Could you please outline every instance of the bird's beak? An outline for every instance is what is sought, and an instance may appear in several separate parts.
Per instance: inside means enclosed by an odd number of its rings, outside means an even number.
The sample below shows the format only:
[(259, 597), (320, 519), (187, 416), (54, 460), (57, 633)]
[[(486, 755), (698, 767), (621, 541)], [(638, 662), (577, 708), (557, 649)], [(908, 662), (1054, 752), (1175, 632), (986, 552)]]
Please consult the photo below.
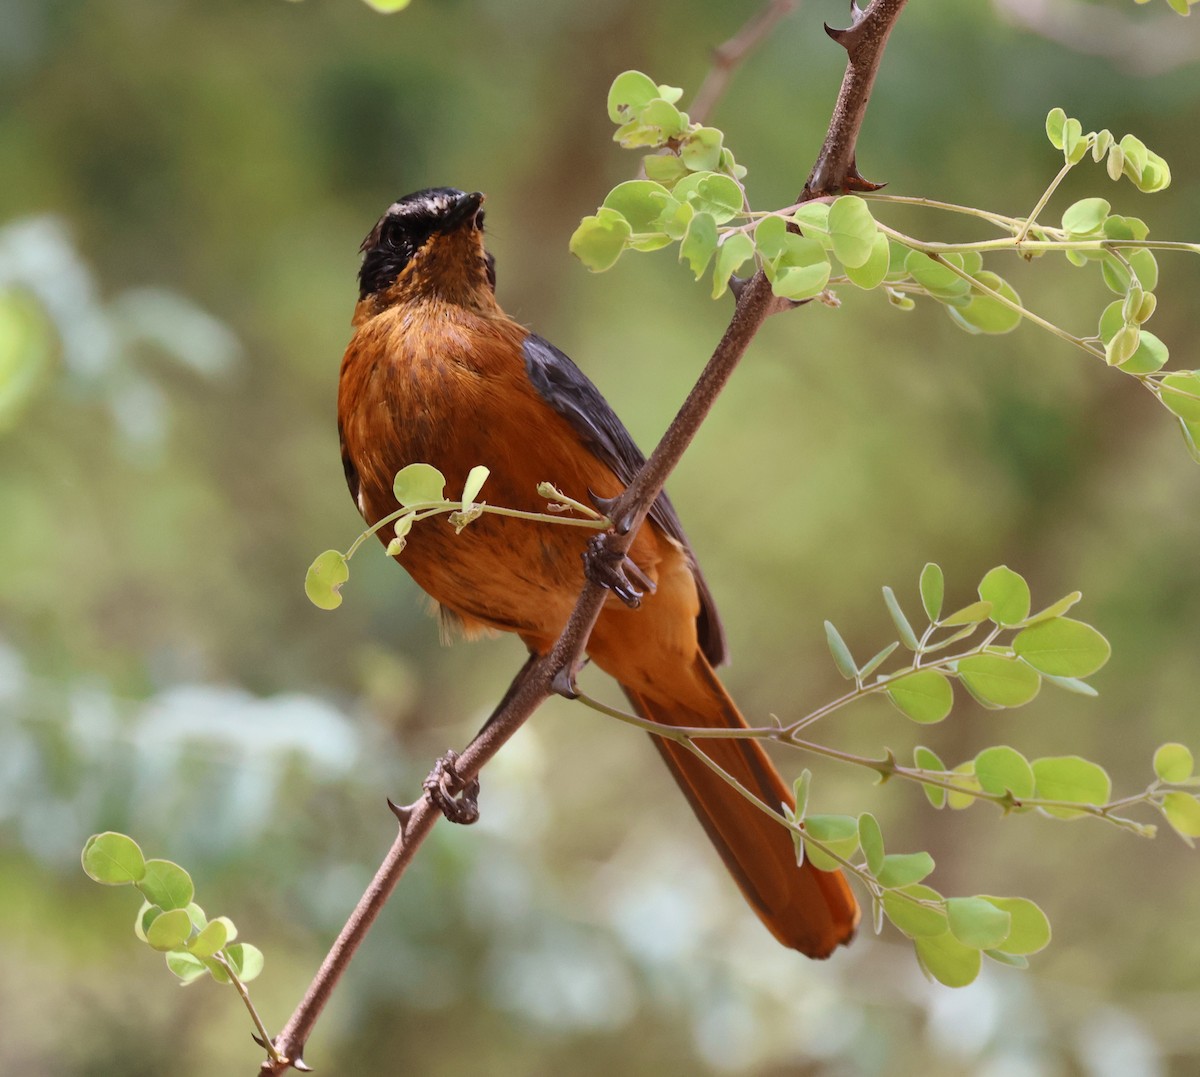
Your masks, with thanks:
[(459, 197), (456, 204), (445, 219), (448, 230), (456, 228), (473, 217), (483, 203), (485, 196), (480, 192), (473, 192)]

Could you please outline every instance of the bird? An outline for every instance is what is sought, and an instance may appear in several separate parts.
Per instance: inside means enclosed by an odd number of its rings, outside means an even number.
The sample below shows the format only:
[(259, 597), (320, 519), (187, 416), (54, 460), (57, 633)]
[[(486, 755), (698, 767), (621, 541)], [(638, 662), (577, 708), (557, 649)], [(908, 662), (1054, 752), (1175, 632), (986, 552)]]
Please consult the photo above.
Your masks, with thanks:
[[(540, 513), (547, 507), (537, 487), (546, 481), (576, 501), (602, 503), (619, 495), (645, 461), (642, 452), (598, 389), (562, 351), (506, 314), (497, 301), (495, 262), (484, 241), (484, 194), (439, 186), (411, 193), (391, 204), (363, 241), (351, 337), (340, 368), (337, 414), (344, 471), (353, 501), (370, 526), (400, 509), (392, 487), (396, 473), (410, 463), (428, 463), (444, 473), (449, 490), (461, 489), (474, 465), (485, 465), (490, 503)], [(610, 593), (585, 649), (591, 662), (616, 680), (638, 715), (657, 723), (676, 726), (745, 728), (746, 722), (714, 671), (726, 658), (726, 639), (713, 599), (670, 499), (662, 492), (634, 536), (626, 557), (630, 575), (643, 590), (636, 609)], [(486, 514), (458, 533), (443, 515), (423, 520), (410, 531), (396, 560), (437, 605), (443, 622), (470, 638), (498, 631), (515, 633), (534, 656), (550, 651), (584, 587), (588, 531)], [(659, 752), (750, 907), (779, 942), (811, 958), (825, 958), (853, 937), (861, 913), (844, 875), (799, 862), (793, 836), (681, 744), (651, 734)], [(771, 809), (793, 808), (792, 793), (755, 738), (704, 738), (692, 742)]]

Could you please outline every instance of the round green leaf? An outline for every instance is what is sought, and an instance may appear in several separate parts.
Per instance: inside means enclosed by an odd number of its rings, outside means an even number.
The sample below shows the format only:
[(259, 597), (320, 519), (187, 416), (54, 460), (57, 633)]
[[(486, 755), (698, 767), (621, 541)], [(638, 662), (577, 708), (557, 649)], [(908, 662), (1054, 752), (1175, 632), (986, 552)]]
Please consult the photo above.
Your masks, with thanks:
[[(948, 931), (948, 922), (942, 897), (935, 889), (919, 884), (914, 884), (898, 890), (886, 890), (881, 897), (886, 917), (904, 934), (911, 938), (937, 936)], [(908, 898), (937, 904), (918, 904)]]
[(948, 987), (965, 987), (978, 977), (982, 962), (982, 956), (979, 950), (966, 946), (948, 932), (936, 936), (916, 938), (914, 945), (919, 962), (929, 976)]
[(999, 948), (1009, 936), (1011, 929), (1011, 917), (1008, 912), (982, 897), (948, 898), (946, 905), (950, 931), (960, 943), (977, 950)]
[(1162, 745), (1156, 750), (1153, 761), (1154, 771), (1160, 780), (1174, 784), (1184, 782), (1192, 776), (1194, 765), (1193, 755), (1185, 745), (1173, 742)]
[[(1107, 803), (1111, 792), (1111, 780), (1106, 771), (1097, 764), (1077, 756), (1042, 757), (1032, 762), (1036, 795), (1040, 799), (1098, 806)], [(1043, 809), (1046, 813), (1062, 818), (1079, 817), (1080, 812), (1067, 808), (1049, 807)]]
[(1187, 838), (1200, 838), (1200, 801), (1193, 795), (1181, 792), (1170, 792), (1163, 797), (1162, 811), (1171, 826), (1181, 835)]
[(680, 261), (687, 261), (697, 280), (702, 276), (717, 249), (717, 228), (713, 217), (707, 212), (698, 211), (693, 215), (680, 246)]
[(665, 206), (674, 201), (672, 195), (662, 184), (648, 180), (633, 180), (620, 183), (608, 193), (602, 205), (615, 211), (625, 218), (634, 233), (658, 232), (657, 222)]
[(393, 484), (393, 493), (399, 503), (404, 506), (444, 500), (445, 478), (437, 468), (427, 463), (412, 463), (403, 468), (396, 474)]
[(857, 267), (845, 266), (846, 277), (860, 289), (870, 290), (878, 287), (885, 279), (889, 271), (891, 245), (887, 236), (882, 233), (877, 233), (870, 255), (862, 265)]
[[(968, 790), (980, 790), (982, 787), (974, 772), (974, 760), (968, 760), (956, 766), (948, 772), (957, 787)], [(947, 804), (951, 810), (964, 810), (977, 803), (977, 798), (969, 792), (960, 792), (947, 790)]]
[(1031, 701), (1039, 692), (1041, 681), (1038, 672), (1018, 658), (986, 653), (961, 659), (957, 664), (958, 677), (976, 699), (986, 707), (1003, 708), (1018, 707)]
[(717, 224), (725, 223), (743, 211), (743, 192), (738, 183), (728, 176), (711, 172), (698, 172), (690, 175), (677, 183), (671, 193), (675, 199), (691, 203), (696, 211), (710, 213)]
[(235, 943), (225, 948), (225, 954), (238, 977), (244, 984), (253, 980), (262, 972), (265, 960), (261, 950), (249, 943)]
[(643, 167), (647, 178), (661, 184), (669, 190), (680, 180), (689, 174), (689, 170), (675, 154), (671, 153), (649, 154), (643, 158)]
[(115, 832), (106, 832), (89, 837), (82, 852), (82, 866), (86, 874), (95, 881), (104, 885), (126, 885), (137, 882), (145, 873), (145, 860), (139, 846), (131, 837)]
[[(1139, 286), (1145, 291), (1154, 291), (1157, 285), (1158, 275), (1157, 262), (1152, 252), (1145, 248), (1123, 248), (1121, 254), (1137, 275)], [(1110, 253), (1101, 262), (1102, 275), (1106, 284), (1113, 292), (1123, 296), (1128, 292), (1132, 281), (1129, 271), (1124, 264)]]
[(880, 233), (866, 201), (857, 196), (847, 195), (835, 199), (830, 206), (827, 220), (829, 233), (835, 256), (848, 268), (856, 268), (865, 265), (875, 252), (876, 240)]
[(1011, 922), (1009, 933), (999, 946), (1005, 953), (1015, 955), (1028, 955), (1044, 949), (1051, 939), (1051, 926), (1045, 914), (1035, 902), (1022, 898), (985, 896), (981, 898), (1009, 915)]
[(1055, 107), (1047, 114), (1045, 126), (1047, 136), (1054, 147), (1058, 149), (1063, 149), (1063, 132), (1067, 117), (1063, 109), (1059, 107)]
[(143, 901), (135, 919), (134, 930), (136, 937), (143, 942), (147, 942), (146, 932), (153, 921), (161, 914), (163, 910), (147, 901)]
[(228, 940), (226, 926), (218, 919), (210, 923), (196, 935), (187, 941), (187, 951), (198, 957), (210, 957), (224, 947)]
[(947, 307), (947, 312), (954, 321), (969, 332), (993, 335), (1003, 335), (1016, 329), (1023, 317), (1021, 311), (1008, 304), (1021, 305), (1020, 297), (1013, 287), (1001, 277), (989, 271), (980, 271), (974, 274), (977, 281), (1005, 299), (1007, 303), (973, 288), (968, 302), (962, 306)]
[(785, 267), (776, 271), (771, 283), (773, 293), (780, 297), (797, 301), (811, 298), (821, 293), (827, 285), (832, 270), (828, 261), (813, 265)]
[(170, 951), (165, 954), (168, 969), (186, 985), (205, 975), (208, 971), (204, 962), (186, 951)]
[(1032, 797), (1035, 790), (1035, 776), (1029, 761), (1019, 752), (1009, 746), (997, 746), (982, 750), (975, 758), (975, 774), (983, 791), (999, 795), (1009, 792), (1018, 799)]
[(165, 910), (186, 909), (191, 902), (194, 895), (194, 886), (190, 875), (180, 866), (168, 860), (153, 859), (145, 862), (145, 875), (136, 883), (137, 887), (147, 899)]
[(349, 572), (345, 556), (338, 550), (327, 550), (318, 556), (310, 566), (307, 572), (304, 585), (306, 597), (318, 608), (328, 610), (336, 609), (342, 602), (341, 587), (348, 580)]
[(902, 676), (888, 683), (886, 691), (889, 698), (911, 720), (925, 724), (940, 722), (950, 713), (953, 705), (953, 693), (949, 680), (940, 671), (927, 669)]
[(970, 291), (970, 283), (954, 272), (945, 262), (961, 267), (961, 257), (953, 255), (942, 255), (940, 262), (920, 251), (910, 250), (904, 262), (907, 272), (935, 298), (943, 301), (956, 297), (966, 297)]
[[(883, 838), (878, 822), (871, 813), (862, 813), (858, 819), (859, 844), (864, 854), (869, 871), (877, 876), (883, 867), (885, 859)], [(909, 882), (919, 881), (919, 879), (913, 879)]]
[[(1169, 349), (1156, 335), (1141, 329), (1138, 338), (1138, 347), (1130, 357), (1117, 365), (1122, 371), (1132, 374), (1144, 374), (1157, 372), (1169, 361)], [(1153, 293), (1146, 293), (1146, 298), (1153, 299)]]
[(1111, 209), (1110, 203), (1102, 198), (1093, 197), (1077, 201), (1064, 212), (1062, 219), (1062, 228), (1073, 236), (1084, 236), (1100, 231)]
[(162, 913), (150, 923), (145, 933), (147, 943), (154, 949), (162, 952), (181, 949), (190, 936), (192, 929), (192, 923), (185, 909), (177, 908)]
[(1012, 626), (1025, 619), (1030, 611), (1030, 590), (1023, 577), (1003, 564), (990, 570), (983, 578), (978, 589), (980, 599), (991, 603), (990, 619), (1000, 626)]
[(1107, 662), (1112, 650), (1104, 636), (1087, 624), (1065, 617), (1058, 618), (1042, 621), (1021, 630), (1013, 640), (1013, 650), (1039, 672), (1062, 677), (1087, 677), (1099, 669)]
[(407, 8), (412, 0), (366, 0), (366, 3), (375, 10), (383, 14), (389, 14), (396, 13)]
[(615, 78), (610, 88), (608, 96), (608, 114), (613, 123), (623, 124), (637, 118), (643, 108), (652, 100), (660, 96), (659, 88), (649, 77), (638, 71), (631, 70), (622, 73)]
[[(845, 859), (851, 857), (858, 848), (858, 820), (851, 815), (808, 815), (803, 823), (806, 835), (828, 846), (831, 852)], [(829, 871), (837, 870), (841, 865), (821, 849), (806, 840), (805, 845), (805, 856), (818, 870)]]
[(1168, 409), (1188, 423), (1200, 423), (1200, 371), (1186, 371), (1169, 375), (1161, 381), (1161, 401)]
[(723, 134), (719, 129), (708, 127), (698, 127), (684, 137), (679, 148), (679, 156), (688, 169), (695, 172), (706, 171), (716, 171), (720, 166), (723, 145)]
[(879, 869), (874, 872), (880, 885), (889, 888), (905, 888), (920, 882), (934, 870), (935, 864), (929, 853), (921, 851), (916, 853), (902, 854), (889, 854), (885, 856)]
[(727, 238), (718, 248), (713, 274), (713, 299), (719, 298), (725, 291), (730, 278), (745, 262), (753, 257), (755, 248), (753, 239), (745, 233), (735, 233)]
[(623, 252), (632, 234), (632, 229), (628, 221), (619, 213), (609, 208), (601, 208), (596, 215), (585, 217), (575, 231), (569, 242), (569, 249), (591, 272), (602, 272), (612, 267)]
[[(930, 771), (945, 772), (946, 768), (940, 757), (929, 748), (922, 746), (917, 746), (914, 751), (914, 763), (917, 768), (924, 771)], [(922, 788), (927, 798), (935, 809), (940, 809), (946, 804), (947, 790), (943, 787), (923, 783)]]

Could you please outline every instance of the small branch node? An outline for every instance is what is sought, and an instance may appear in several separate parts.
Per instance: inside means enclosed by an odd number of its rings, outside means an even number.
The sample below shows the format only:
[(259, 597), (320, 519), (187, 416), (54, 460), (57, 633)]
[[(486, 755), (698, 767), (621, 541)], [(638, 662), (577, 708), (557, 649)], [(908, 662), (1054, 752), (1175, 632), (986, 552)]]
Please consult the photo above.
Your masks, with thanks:
[(479, 820), (478, 796), (481, 788), (478, 777), (465, 781), (458, 775), (456, 768), (458, 754), (451, 749), (437, 761), (422, 785), (430, 800), (450, 822), (462, 825), (470, 825)]

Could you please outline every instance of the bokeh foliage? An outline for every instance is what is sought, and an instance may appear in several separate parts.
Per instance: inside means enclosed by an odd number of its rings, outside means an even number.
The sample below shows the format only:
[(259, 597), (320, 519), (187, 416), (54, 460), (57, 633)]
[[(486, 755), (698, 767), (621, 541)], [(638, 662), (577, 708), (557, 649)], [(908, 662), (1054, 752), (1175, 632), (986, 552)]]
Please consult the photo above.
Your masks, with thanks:
[[(604, 97), (615, 73), (636, 68), (694, 90), (713, 46), (734, 31), (756, 4), (419, 3), (386, 20), (362, 4), (9, 0), (0, 48), (0, 281), (21, 283), (21, 338), (37, 352), (20, 393), (0, 403), (0, 826), (0, 911), (11, 930), (0, 955), (0, 1071), (49, 1075), (238, 1072), (253, 1055), (242, 1015), (221, 990), (164, 991), (155, 958), (111, 929), (129, 910), (79, 873), (78, 850), (88, 833), (117, 828), (190, 867), (206, 896), (269, 954), (255, 994), (268, 1021), (282, 1021), (392, 834), (382, 797), (412, 792), (432, 757), (469, 736), (521, 658), (511, 639), (443, 650), (417, 590), (378, 554), (356, 563), (357, 599), (333, 618), (312, 609), (299, 586), (312, 554), (358, 526), (343, 486), (332, 415), (338, 361), (347, 337), (359, 238), (395, 196), (433, 183), (485, 190), (503, 305), (577, 358), (647, 448), (673, 412), (727, 318), (667, 252), (635, 258), (596, 278), (569, 257), (567, 237), (631, 167), (613, 143)], [(875, 792), (855, 773), (815, 764), (828, 811), (873, 811), (897, 848), (925, 848), (983, 892), (1030, 894), (1055, 921), (1055, 943), (1032, 973), (989, 976), (951, 1001), (918, 978), (904, 949), (868, 941), (818, 967), (776, 949), (727, 886), (648, 746), (615, 725), (557, 704), (544, 709), (484, 778), (484, 822), (471, 833), (440, 828), (385, 915), (307, 1055), (322, 1072), (479, 1068), (502, 1073), (959, 1072), (1033, 1059), (1034, 1073), (1075, 1073), (1116, 1049), (1140, 1072), (1187, 1072), (1199, 1062), (1200, 917), (1194, 861), (1179, 844), (989, 812), (932, 813), (919, 790)], [(1114, 648), (1094, 700), (1059, 694), (1026, 708), (917, 731), (884, 702), (855, 711), (836, 736), (846, 747), (928, 745), (948, 760), (1017, 738), (1031, 758), (1075, 752), (1106, 762), (1118, 787), (1141, 788), (1154, 744), (1197, 741), (1200, 508), (1195, 470), (1158, 405), (1123, 377), (1024, 327), (1002, 338), (968, 338), (932, 308), (904, 314), (852, 295), (838, 312), (815, 306), (770, 321), (670, 487), (725, 615), (735, 661), (724, 676), (748, 716), (797, 717), (841, 690), (821, 624), (830, 617), (849, 640), (891, 632), (877, 598), (935, 560), (960, 581), (1004, 560), (1046, 595), (1077, 585)], [(1056, 166), (1039, 127), (1054, 104), (1091, 126), (1134, 132), (1171, 162), (1173, 189), (1148, 201), (1125, 184), (1106, 192), (1114, 211), (1145, 217), (1155, 236), (1196, 239), (1200, 151), (1190, 133), (1200, 98), (1194, 65), (1143, 77), (1007, 26), (986, 6), (929, 0), (909, 7), (890, 45), (858, 155), (862, 173), (898, 192), (1028, 212)], [(784, 24), (738, 76), (716, 114), (764, 207), (793, 201), (822, 135), (844, 58), (819, 29), (844, 18), (841, 5), (815, 3)], [(1022, 297), (1088, 333), (1107, 294), (1092, 271), (1065, 275), (1035, 263), (1011, 279)], [(1161, 256), (1155, 331), (1182, 358), (1195, 336), (1195, 263)], [(1131, 12), (1195, 37), (1190, 23), (1153, 4)], [(1068, 177), (1057, 212), (1093, 191), (1090, 178)]]

